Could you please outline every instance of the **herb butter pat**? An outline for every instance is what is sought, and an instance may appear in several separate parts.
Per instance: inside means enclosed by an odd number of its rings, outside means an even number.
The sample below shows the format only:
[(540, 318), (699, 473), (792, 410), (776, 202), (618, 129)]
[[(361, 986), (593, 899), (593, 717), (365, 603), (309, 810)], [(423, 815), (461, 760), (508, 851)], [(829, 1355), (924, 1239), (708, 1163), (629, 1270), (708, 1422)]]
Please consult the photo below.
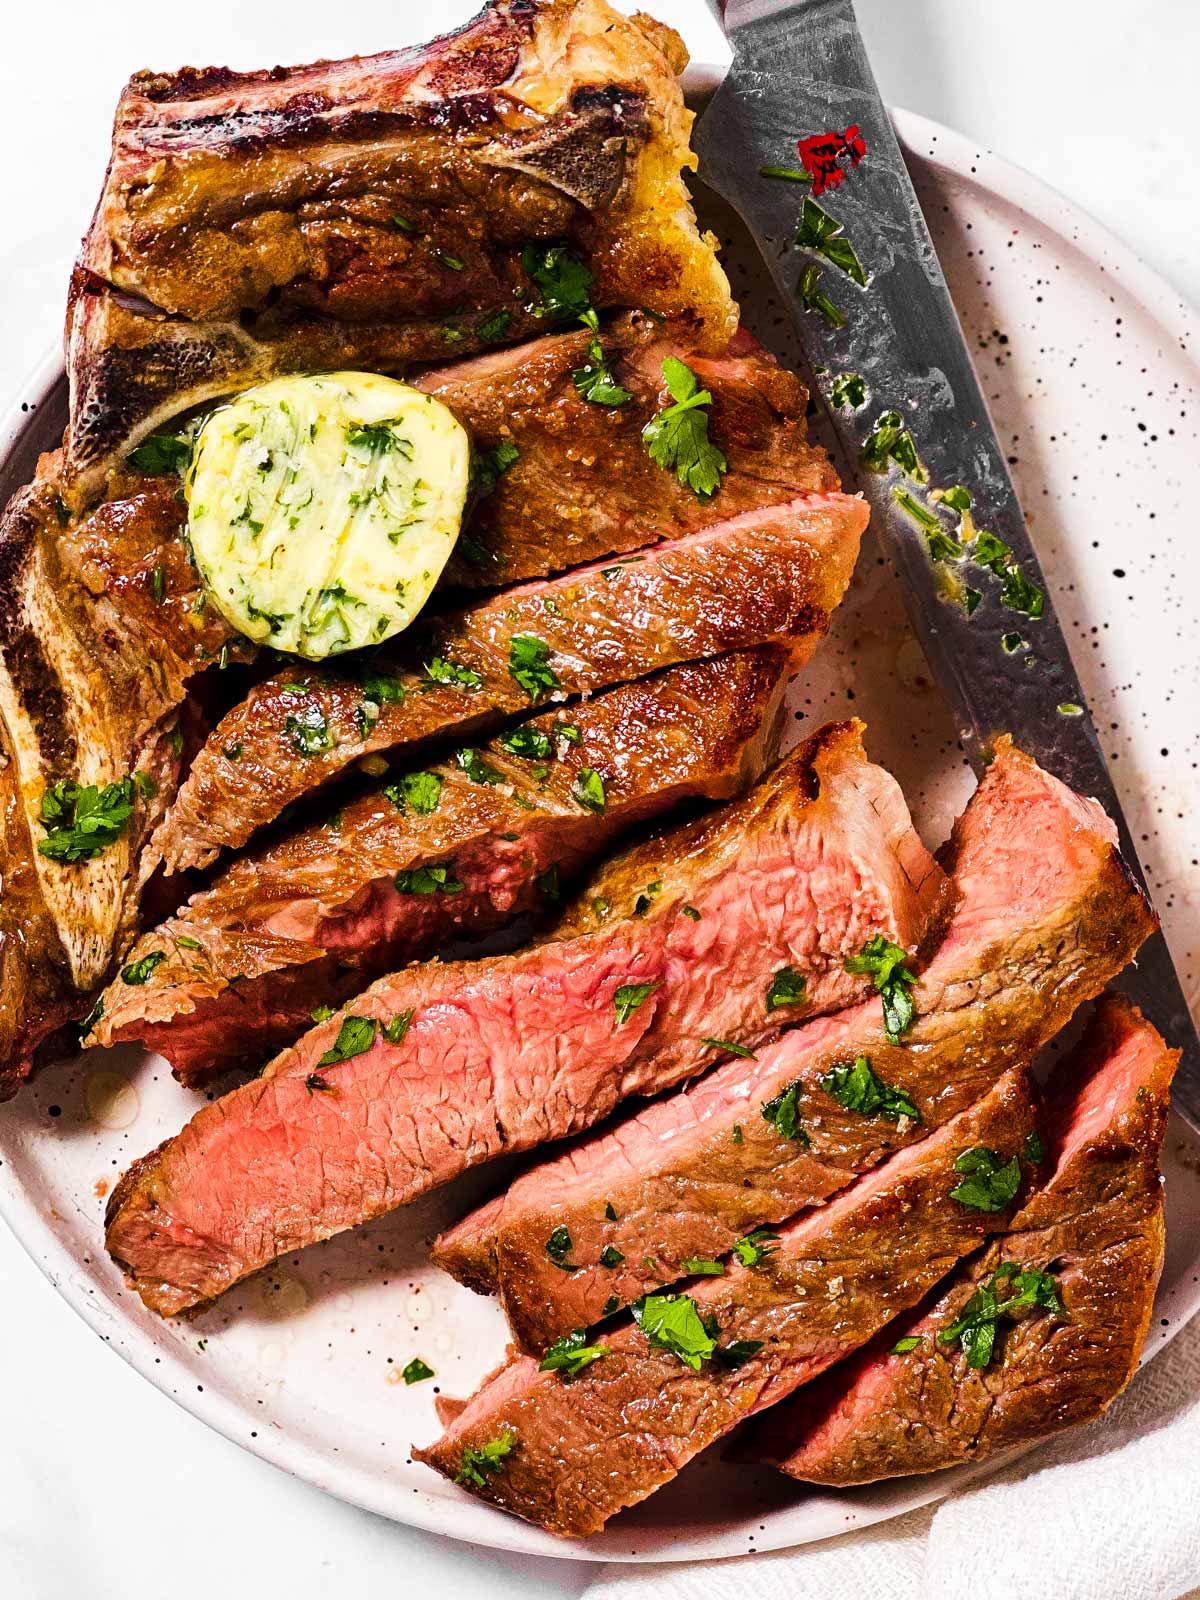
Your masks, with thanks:
[(468, 489), (469, 440), (461, 425), (440, 401), (383, 375), (344, 372), (279, 379), (248, 390), (211, 414), (198, 434), (186, 485), (191, 545), (203, 582), (213, 602), (235, 629), (255, 641), (314, 660), (381, 642), (406, 628), (425, 604), (457, 540)]

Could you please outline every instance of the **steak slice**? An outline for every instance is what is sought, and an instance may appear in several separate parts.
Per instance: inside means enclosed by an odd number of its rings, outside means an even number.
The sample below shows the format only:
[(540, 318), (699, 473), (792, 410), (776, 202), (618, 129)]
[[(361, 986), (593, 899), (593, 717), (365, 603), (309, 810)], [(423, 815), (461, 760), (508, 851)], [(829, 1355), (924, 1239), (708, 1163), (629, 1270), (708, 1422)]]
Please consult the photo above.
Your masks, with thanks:
[[(886, 1042), (878, 999), (790, 1030), (752, 1060), (734, 1059), (672, 1098), (661, 1100), (518, 1178), (505, 1194), (470, 1215), (435, 1243), (434, 1260), (472, 1287), (499, 1292), (518, 1344), (532, 1351), (683, 1275), (688, 1260), (720, 1258), (751, 1230), (820, 1203), (899, 1146), (919, 1140), (978, 1098), (1007, 1068), (1031, 1056), (1126, 964), (1154, 925), (1148, 907), (1114, 852), (1115, 830), (1095, 802), (1082, 801), (1004, 740), (952, 835), (956, 908), (913, 993), (918, 1019), (898, 1044)], [(821, 1086), (827, 1073), (864, 1055), (883, 1082), (905, 1094), (920, 1118), (847, 1108)], [(563, 1273), (546, 1253), (546, 1240), (561, 1227), (573, 1241), (573, 1273)], [(798, 1128), (783, 1131), (765, 1117), (794, 1084)]]
[(108, 1213), (108, 1245), (149, 1307), (169, 1315), (211, 1298), (278, 1255), (385, 1213), (492, 1157), (570, 1134), (592, 1124), (628, 1094), (654, 1092), (695, 1071), (713, 1054), (702, 1034), (757, 1042), (779, 1025), (764, 1003), (771, 975), (786, 963), (808, 974), (805, 1012), (843, 1005), (862, 995), (864, 979), (845, 973), (843, 960), (875, 932), (891, 929), (915, 943), (927, 919), (941, 877), (913, 834), (892, 778), (864, 760), (860, 724), (834, 724), (796, 750), (743, 799), (627, 852), (593, 878), (561, 925), (536, 946), (478, 962), (416, 966), (376, 982), (341, 1013), (317, 1025), (255, 1080), (201, 1109), (184, 1131), (134, 1166), (114, 1192)]
[(412, 747), (437, 735), (467, 737), (526, 710), (548, 696), (560, 700), (733, 648), (793, 639), (803, 661), (810, 655), (849, 583), (868, 512), (862, 500), (840, 494), (813, 496), (741, 515), (616, 565), (594, 566), (490, 596), (466, 611), (410, 631), (400, 649), (379, 655), (364, 678), (361, 666), (292, 667), (259, 684), (219, 724), (198, 756), (155, 845), (171, 872), (210, 863), (222, 846), (238, 846), (293, 802), (370, 753)]
[(624, 305), (693, 318), (714, 350), (732, 334), (736, 314), (710, 239), (699, 234), (680, 169), (696, 165), (687, 144), (692, 120), (675, 77), (687, 58), (677, 34), (647, 19), (626, 20), (601, 0), (494, 0), (461, 29), (420, 48), (256, 73), (213, 68), (136, 74), (121, 95), (104, 187), (74, 275), (67, 322), (72, 403), (68, 442), (72, 471), (89, 491), (101, 488), (105, 471), (152, 427), (198, 403), (282, 373), (345, 368), (392, 370), (526, 335), (544, 327), (542, 295), (521, 260), (528, 242), (566, 242), (590, 267), (595, 306)]
[[(778, 644), (675, 668), (530, 722), (489, 745), (469, 771), (453, 759), (390, 781), (337, 812), (237, 861), (175, 916), (142, 937), (126, 959), (152, 965), (142, 984), (113, 981), (91, 1038), (102, 1045), (135, 1038), (165, 1055), (185, 1082), (278, 1049), (309, 1027), (314, 1006), (341, 1004), (374, 978), (462, 937), (479, 936), (526, 912), (546, 912), (614, 834), (689, 797), (730, 798), (752, 782), (775, 750), (789, 650)], [(577, 797), (583, 768), (605, 772), (606, 808), (599, 816)]]
[[(992, 1452), (1036, 1440), (1098, 1417), (1127, 1385), (1137, 1366), (1163, 1261), (1164, 1227), (1159, 1159), (1169, 1111), (1169, 1085), (1179, 1056), (1127, 1001), (1111, 996), (1102, 1001), (1074, 1062), (1054, 1079), (1047, 1117), (1054, 1169), (1011, 1224), (1011, 1230), (961, 1266), (922, 1308), (891, 1325), (859, 1354), (754, 1426), (738, 1450), (741, 1459), (765, 1461), (804, 1481), (842, 1487), (978, 1460)], [(1021, 1271), (1050, 1271), (1056, 1279), (1063, 1312), (1031, 1305), (1006, 1319), (992, 1355), (981, 1368), (970, 1365), (959, 1339), (943, 1339), (982, 1286), (994, 1286), (997, 1269)], [(899, 1354), (896, 1345), (917, 1342)]]
[[(171, 587), (187, 559), (177, 536), (180, 506), (160, 487), (101, 508), (79, 525), (71, 522), (61, 495), (55, 458), (46, 457), (36, 480), (15, 494), (0, 517), (0, 768), (0, 1099), (11, 1095), (30, 1070), (37, 1046), (64, 1023), (83, 1014), (134, 924), (147, 871), (142, 848), (173, 796), (179, 767), (178, 730), (188, 681), (203, 665), (204, 641), (212, 635), (202, 618), (184, 618)], [(38, 851), (49, 835), (42, 819), (42, 798), (60, 782), (102, 788), (136, 779), (132, 811), (117, 838), (89, 858), (62, 862)]]
[[(807, 393), (797, 377), (776, 364), (746, 334), (739, 334), (724, 354), (707, 358), (697, 353), (695, 336), (682, 327), (665, 328), (640, 312), (605, 323), (599, 338), (618, 382), (631, 398), (616, 408), (584, 400), (572, 376), (589, 362), (590, 331), (564, 332), (426, 373), (414, 382), (449, 406), (468, 431), (477, 454), (510, 444), (520, 453), (492, 490), (476, 502), (440, 584), (475, 588), (537, 577), (690, 533), (732, 516), (808, 494), (837, 491), (841, 486), (825, 451), (807, 442)], [(641, 430), (669, 399), (661, 369), (668, 356), (684, 361), (711, 395), (710, 432), (729, 462), (718, 494), (705, 500), (650, 460)]]
[[(740, 1265), (696, 1283), (686, 1297), (707, 1326), (692, 1323), (692, 1362), (652, 1343), (634, 1322), (624, 1321), (596, 1339), (606, 1352), (568, 1382), (557, 1369), (543, 1372), (532, 1357), (518, 1357), (482, 1386), (436, 1444), (413, 1455), (496, 1506), (568, 1538), (594, 1534), (618, 1511), (643, 1500), (747, 1416), (777, 1402), (867, 1341), (894, 1313), (911, 1305), (983, 1237), (1005, 1224), (1005, 1213), (974, 1210), (953, 1197), (956, 1160), (982, 1145), (1009, 1159), (1019, 1156), (1035, 1123), (1032, 1095), (1026, 1071), (1014, 1068), (981, 1101), (916, 1146), (903, 1150), (823, 1207), (782, 1227), (776, 1250), (751, 1269)], [(468, 1474), (471, 1455), (504, 1440), (508, 1450), (484, 1471)], [(688, 1306), (674, 1304), (676, 1326)]]

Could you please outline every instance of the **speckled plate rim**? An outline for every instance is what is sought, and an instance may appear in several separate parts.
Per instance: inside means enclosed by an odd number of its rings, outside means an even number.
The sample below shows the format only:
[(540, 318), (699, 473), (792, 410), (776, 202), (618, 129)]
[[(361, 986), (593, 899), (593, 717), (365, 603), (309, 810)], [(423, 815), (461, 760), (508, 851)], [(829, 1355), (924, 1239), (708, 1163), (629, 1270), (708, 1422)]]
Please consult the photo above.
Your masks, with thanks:
[[(668, 1548), (627, 1556), (587, 1544), (564, 1546), (535, 1529), (466, 1499), (459, 1505), (417, 1496), (402, 1507), (374, 1473), (330, 1461), (319, 1451), (267, 1428), (248, 1441), (239, 1405), (210, 1388), (198, 1394), (186, 1366), (168, 1342), (159, 1343), (135, 1330), (118, 1344), (112, 1340), (114, 1320), (122, 1317), (119, 1299), (106, 1296), (44, 1219), (35, 1197), (18, 1184), (11, 1162), (0, 1161), (0, 1214), (37, 1267), (76, 1313), (136, 1371), (201, 1421), (260, 1458), (352, 1504), (395, 1521), (488, 1548), (589, 1562), (663, 1562), (695, 1560), (693, 1552), (674, 1556)], [(1196, 315), (1157, 274), (1089, 215), (1046, 184), (936, 122), (902, 109), (892, 113), (905, 154), (995, 196), (1063, 239), (1101, 272), (1111, 274), (1163, 331), (1200, 370), (1189, 339)], [(997, 1468), (996, 1461), (919, 1481), (898, 1481), (895, 1491), (846, 1507), (837, 1522), (798, 1535), (789, 1525), (795, 1512), (775, 1513), (757, 1549), (784, 1549), (877, 1523), (930, 1503)], [(19, 452), (36, 414), (65, 379), (61, 353), (56, 349), (35, 367), (0, 421), (0, 469)], [(1200, 1290), (1172, 1304), (1171, 1328), (1145, 1354), (1155, 1356), (1200, 1306)], [(689, 86), (710, 86), (720, 80), (722, 69), (700, 66), (689, 71)], [(727, 1550), (706, 1550), (704, 1559), (729, 1559), (747, 1554), (740, 1539)], [(986, 159), (987, 181), (976, 171)]]

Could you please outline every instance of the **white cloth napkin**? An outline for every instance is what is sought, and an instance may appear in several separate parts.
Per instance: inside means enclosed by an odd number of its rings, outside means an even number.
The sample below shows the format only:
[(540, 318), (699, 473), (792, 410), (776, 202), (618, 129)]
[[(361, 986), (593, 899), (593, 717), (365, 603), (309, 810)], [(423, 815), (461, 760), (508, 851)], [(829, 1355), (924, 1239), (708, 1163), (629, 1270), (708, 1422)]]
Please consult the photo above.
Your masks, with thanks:
[(1199, 1317), (1139, 1375), (1103, 1420), (1062, 1437), (981, 1483), (938, 1504), (853, 1534), (792, 1550), (729, 1561), (687, 1565), (607, 1566), (587, 1592), (587, 1600), (815, 1600), (1175, 1600), (1200, 1592), (1200, 1323)]

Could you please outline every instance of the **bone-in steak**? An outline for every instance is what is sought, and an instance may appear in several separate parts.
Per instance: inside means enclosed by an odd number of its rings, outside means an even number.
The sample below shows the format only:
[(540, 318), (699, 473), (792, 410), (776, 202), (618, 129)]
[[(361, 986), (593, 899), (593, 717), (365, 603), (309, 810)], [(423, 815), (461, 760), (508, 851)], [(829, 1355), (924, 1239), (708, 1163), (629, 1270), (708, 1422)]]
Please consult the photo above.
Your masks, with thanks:
[[(901, 1152), (825, 1206), (781, 1228), (775, 1249), (751, 1268), (734, 1263), (724, 1276), (698, 1280), (684, 1302), (644, 1301), (641, 1328), (627, 1320), (592, 1340), (604, 1353), (568, 1380), (560, 1370), (541, 1371), (533, 1357), (520, 1357), (486, 1382), (438, 1442), (414, 1456), (469, 1487), (476, 1496), (560, 1535), (581, 1538), (599, 1530), (611, 1515), (642, 1500), (676, 1475), (685, 1464), (752, 1413), (775, 1403), (863, 1344), (897, 1311), (912, 1304), (983, 1237), (1006, 1222), (1006, 1212), (975, 1210), (954, 1197), (956, 1160), (983, 1146), (1007, 1161), (1020, 1156), (1035, 1121), (1027, 1074), (1015, 1068), (979, 1103), (917, 1145)], [(464, 1471), (487, 1445), (493, 1445), (495, 1471)], [(645, 1329), (665, 1328), (655, 1344)]]
[(543, 298), (522, 262), (525, 245), (566, 241), (591, 267), (593, 302), (691, 316), (718, 350), (733, 331), (735, 312), (711, 243), (699, 235), (679, 169), (695, 165), (686, 144), (691, 124), (675, 75), (687, 58), (671, 29), (622, 17), (601, 0), (495, 0), (461, 30), (417, 49), (288, 69), (240, 73), (217, 68), (136, 74), (120, 98), (106, 182), (74, 276), (68, 318), (71, 415), (68, 456), (83, 489), (97, 491), (110, 465), (152, 427), (200, 402), (285, 372), (346, 368), (393, 370), (545, 330)]
[[(1163, 1261), (1164, 1229), (1159, 1158), (1168, 1115), (1170, 1082), (1178, 1057), (1128, 1003), (1114, 996), (1102, 1001), (1075, 1060), (1055, 1076), (1046, 1118), (1053, 1170), (1003, 1235), (966, 1263), (920, 1309), (889, 1326), (857, 1356), (763, 1419), (739, 1445), (739, 1459), (769, 1462), (795, 1478), (838, 1487), (940, 1469), (1094, 1420), (1116, 1398), (1136, 1370)], [(999, 1318), (993, 1344), (977, 1346), (973, 1363), (961, 1337), (941, 1337), (993, 1293), (998, 1304), (1021, 1298), (1020, 1275), (1049, 1271), (1061, 1309), (1034, 1301)]]
[[(125, 959), (141, 982), (113, 981), (92, 1037), (101, 1045), (134, 1038), (163, 1053), (185, 1081), (238, 1062), (256, 1063), (307, 1029), (315, 1006), (341, 1004), (374, 978), (463, 937), (480, 935), (527, 911), (548, 911), (616, 832), (690, 797), (730, 798), (753, 781), (773, 752), (789, 654), (787, 646), (768, 646), (676, 668), (520, 725), (463, 760), (450, 759), (415, 773), (391, 773), (374, 792), (254, 853), (243, 856), (169, 921), (143, 936)], [(579, 798), (580, 774), (587, 769), (603, 774), (606, 804), (599, 815)]]
[[(733, 1060), (672, 1098), (659, 1101), (519, 1178), (505, 1194), (468, 1217), (435, 1245), (435, 1260), (473, 1287), (499, 1290), (518, 1343), (539, 1352), (558, 1336), (685, 1274), (688, 1260), (720, 1257), (752, 1230), (824, 1200), (898, 1146), (914, 1142), (970, 1104), (1011, 1065), (1027, 1060), (1131, 959), (1154, 923), (1143, 898), (1115, 854), (1113, 826), (1095, 803), (1081, 800), (1004, 741), (955, 829), (952, 846), (957, 902), (948, 929), (912, 992), (918, 1019), (896, 1044), (885, 1040), (879, 1000), (789, 1031), (752, 1060)], [(906, 1098), (889, 1104), (838, 1081), (861, 1056), (886, 1087)], [(573, 1272), (564, 1274), (546, 1254), (545, 1240), (562, 1227), (573, 1240)], [(792, 1122), (784, 1126), (774, 1108), (794, 1088)], [(830, 1094), (830, 1074), (844, 1103)]]
[(642, 878), (648, 846), (636, 846), (586, 886), (560, 929), (532, 948), (471, 963), (417, 965), (374, 984), (341, 1013), (319, 1024), (256, 1079), (202, 1109), (183, 1132), (133, 1167), (111, 1197), (108, 1246), (148, 1304), (167, 1315), (210, 1298), (275, 1256), (391, 1210), (481, 1161), (589, 1127), (628, 1094), (654, 1092), (699, 1069), (718, 1052), (703, 1034), (756, 1043), (780, 1025), (765, 1001), (774, 973), (786, 965), (807, 976), (807, 990), (789, 1009), (799, 1015), (847, 1004), (863, 995), (864, 979), (845, 972), (843, 962), (873, 934), (895, 929), (908, 944), (918, 941), (941, 877), (914, 836), (893, 780), (863, 758), (860, 725), (832, 725), (791, 755), (747, 795), (707, 817), (665, 832), (654, 848), (655, 879)]
[(742, 515), (614, 565), (589, 567), (489, 597), (464, 612), (410, 630), (397, 650), (380, 656), (364, 674), (348, 664), (286, 671), (260, 684), (218, 725), (196, 761), (155, 843), (170, 871), (206, 864), (224, 845), (239, 845), (304, 793), (335, 777), (365, 754), (415, 745), (436, 735), (465, 737), (550, 698), (558, 700), (734, 648), (791, 639), (804, 660), (816, 645), (849, 582), (868, 512), (862, 500), (839, 494), (814, 496)]

